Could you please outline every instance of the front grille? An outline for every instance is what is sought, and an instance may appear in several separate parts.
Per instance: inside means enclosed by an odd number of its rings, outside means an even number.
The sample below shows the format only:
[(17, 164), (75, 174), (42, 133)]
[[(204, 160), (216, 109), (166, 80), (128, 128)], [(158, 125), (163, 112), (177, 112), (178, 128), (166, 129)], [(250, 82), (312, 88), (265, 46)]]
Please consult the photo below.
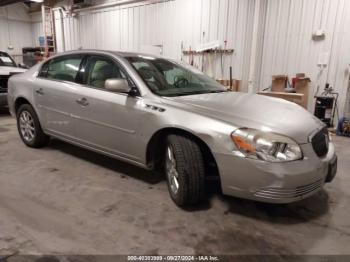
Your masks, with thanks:
[(325, 156), (328, 152), (329, 142), (329, 136), (327, 128), (324, 128), (314, 135), (311, 140), (312, 146), (317, 156), (321, 157)]
[(8, 83), (9, 76), (0, 76), (0, 93), (7, 93)]
[(309, 184), (290, 189), (279, 188), (275, 187), (271, 187), (263, 188), (255, 192), (255, 196), (266, 198), (275, 199), (291, 199), (305, 195), (317, 190), (321, 188), (323, 184), (323, 180), (321, 179)]

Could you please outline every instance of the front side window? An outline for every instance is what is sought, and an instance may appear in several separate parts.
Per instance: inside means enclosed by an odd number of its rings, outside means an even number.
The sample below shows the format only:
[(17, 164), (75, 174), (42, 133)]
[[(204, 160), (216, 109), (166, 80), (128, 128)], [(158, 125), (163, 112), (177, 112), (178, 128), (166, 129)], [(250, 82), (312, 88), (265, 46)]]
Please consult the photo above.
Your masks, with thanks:
[(83, 82), (87, 85), (98, 88), (104, 89), (105, 85), (105, 81), (108, 79), (126, 79), (126, 76), (117, 64), (112, 60), (108, 58), (95, 56), (88, 57), (87, 65), (85, 69), (85, 76)]
[(79, 71), (80, 66), (83, 57), (80, 55), (77, 55), (73, 56), (68, 56), (55, 58), (48, 63), (43, 65), (42, 72), (38, 75), (42, 76), (42, 73), (44, 73), (46, 77), (46, 78), (51, 79), (75, 82), (76, 77)]
[(148, 57), (139, 56), (135, 57), (130, 57), (126, 58), (139, 74), (144, 81), (153, 92), (161, 96), (177, 96), (208, 93), (225, 92), (227, 89), (201, 72), (187, 65), (181, 65), (165, 59)]
[(17, 67), (16, 63), (14, 61), (8, 54), (4, 52), (0, 52), (0, 66)]

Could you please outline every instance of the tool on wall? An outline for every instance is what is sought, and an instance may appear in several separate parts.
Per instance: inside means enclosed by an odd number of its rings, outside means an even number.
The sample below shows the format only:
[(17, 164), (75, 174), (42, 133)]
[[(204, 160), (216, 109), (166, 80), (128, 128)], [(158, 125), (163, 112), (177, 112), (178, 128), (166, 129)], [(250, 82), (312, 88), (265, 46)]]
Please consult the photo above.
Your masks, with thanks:
[[(224, 77), (224, 64), (225, 64), (223, 53), (219, 53), (221, 54), (221, 79), (225, 78)], [(227, 40), (225, 40), (224, 43), (224, 50), (227, 50)]]
[(183, 54), (184, 46), (183, 41), (181, 41), (181, 61), (183, 61)]
[(230, 90), (234, 89), (233, 88), (233, 83), (232, 70), (232, 66), (230, 66), (229, 69), (230, 80), (229, 87), (230, 85)]

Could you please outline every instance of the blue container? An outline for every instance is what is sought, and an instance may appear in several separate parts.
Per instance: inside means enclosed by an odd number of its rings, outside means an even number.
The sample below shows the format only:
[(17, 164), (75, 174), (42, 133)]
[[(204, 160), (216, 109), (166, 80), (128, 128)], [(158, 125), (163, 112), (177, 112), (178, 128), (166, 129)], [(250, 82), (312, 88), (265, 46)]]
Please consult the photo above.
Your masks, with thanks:
[(44, 36), (40, 36), (38, 37), (39, 43), (39, 45), (43, 47), (44, 45), (45, 47), (45, 37)]
[(339, 120), (337, 128), (337, 135), (339, 136), (343, 136), (350, 137), (350, 119), (348, 118), (343, 118)]

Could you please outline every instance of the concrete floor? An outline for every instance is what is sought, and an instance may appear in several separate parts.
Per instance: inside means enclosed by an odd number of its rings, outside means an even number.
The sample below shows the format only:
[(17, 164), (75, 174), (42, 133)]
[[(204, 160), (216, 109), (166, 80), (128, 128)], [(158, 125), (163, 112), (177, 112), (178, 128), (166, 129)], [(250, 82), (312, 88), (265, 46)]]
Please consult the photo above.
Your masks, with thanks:
[(38, 150), (28, 148), (21, 142), (16, 129), (15, 120), (10, 117), (4, 109), (0, 114), (0, 255), (19, 253), (26, 254), (273, 254), (350, 254), (350, 139), (338, 137), (334, 138), (339, 158), (339, 172), (334, 182), (326, 185), (325, 189), (313, 197), (300, 202), (288, 205), (270, 205), (214, 194), (208, 203), (191, 210), (183, 210), (175, 206), (169, 197), (164, 179), (138, 168), (76, 147), (53, 139), (49, 147)]

